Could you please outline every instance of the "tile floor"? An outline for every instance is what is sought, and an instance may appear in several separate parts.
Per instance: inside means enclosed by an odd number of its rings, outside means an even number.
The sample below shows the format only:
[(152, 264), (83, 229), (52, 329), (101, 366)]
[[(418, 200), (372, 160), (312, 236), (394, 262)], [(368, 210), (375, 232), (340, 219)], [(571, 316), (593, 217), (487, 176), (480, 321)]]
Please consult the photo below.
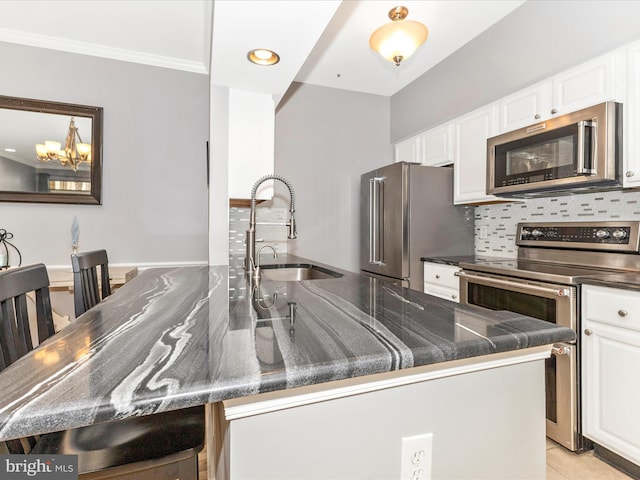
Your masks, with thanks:
[[(565, 449), (552, 441), (547, 440), (547, 480), (632, 480), (631, 478), (620, 471), (598, 459), (594, 456), (592, 451), (577, 455)], [(199, 455), (199, 480), (207, 480), (207, 466), (205, 449)]]
[(562, 447), (552, 441), (547, 440), (547, 480), (631, 480), (631, 478), (622, 472), (595, 457), (591, 451), (577, 455)]

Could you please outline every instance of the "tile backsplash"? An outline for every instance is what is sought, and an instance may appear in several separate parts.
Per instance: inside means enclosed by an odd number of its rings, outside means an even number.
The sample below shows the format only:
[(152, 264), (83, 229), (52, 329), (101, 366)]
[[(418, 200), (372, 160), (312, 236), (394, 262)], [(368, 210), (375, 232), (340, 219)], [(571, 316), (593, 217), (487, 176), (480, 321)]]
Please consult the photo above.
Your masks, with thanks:
[[(256, 209), (257, 234), (255, 238), (265, 240), (256, 244), (256, 252), (263, 244), (268, 244), (274, 247), (278, 253), (287, 253), (287, 239), (288, 231), (285, 225), (288, 219), (288, 208), (272, 208), (260, 207)], [(229, 255), (238, 254), (245, 255), (245, 233), (249, 226), (250, 208), (231, 207), (229, 211)]]
[[(612, 220), (640, 220), (640, 190), (626, 190), (530, 199), (523, 202), (486, 205), (475, 207), (475, 255), (507, 257), (513, 258), (517, 256), (517, 248), (515, 244), (516, 227), (519, 222), (601, 221)], [(261, 207), (256, 210), (257, 223), (257, 237), (264, 240), (258, 247), (266, 243), (275, 247), (278, 253), (287, 253), (287, 227), (283, 225), (287, 220), (289, 211), (285, 208), (271, 208)], [(229, 254), (245, 255), (244, 241), (249, 222), (250, 209), (234, 207), (229, 210)]]
[(531, 199), (520, 203), (496, 204), (478, 206), (475, 210), (475, 255), (509, 257), (517, 257), (517, 248), (515, 241), (516, 229), (519, 222), (603, 221), (608, 220), (640, 220), (640, 190), (620, 190), (608, 192), (591, 193)]

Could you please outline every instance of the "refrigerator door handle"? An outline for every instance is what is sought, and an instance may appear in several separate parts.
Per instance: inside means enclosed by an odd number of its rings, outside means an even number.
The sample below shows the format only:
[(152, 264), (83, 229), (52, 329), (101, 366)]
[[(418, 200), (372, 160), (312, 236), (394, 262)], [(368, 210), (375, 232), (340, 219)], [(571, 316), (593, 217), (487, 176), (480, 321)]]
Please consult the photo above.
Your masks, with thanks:
[(369, 263), (379, 265), (383, 264), (382, 259), (382, 254), (381, 221), (381, 214), (383, 209), (380, 208), (383, 201), (383, 182), (384, 178), (376, 177), (369, 180), (369, 188), (370, 192), (369, 199)]

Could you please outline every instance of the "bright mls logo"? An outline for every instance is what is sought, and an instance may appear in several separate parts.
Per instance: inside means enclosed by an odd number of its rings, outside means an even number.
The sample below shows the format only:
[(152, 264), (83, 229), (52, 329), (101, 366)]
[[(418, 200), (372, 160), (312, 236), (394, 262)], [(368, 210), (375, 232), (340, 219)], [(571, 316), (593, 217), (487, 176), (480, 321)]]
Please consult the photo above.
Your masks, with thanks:
[(77, 470), (78, 460), (76, 455), (0, 455), (0, 479), (5, 480), (41, 479), (56, 480), (78, 480), (78, 475)]

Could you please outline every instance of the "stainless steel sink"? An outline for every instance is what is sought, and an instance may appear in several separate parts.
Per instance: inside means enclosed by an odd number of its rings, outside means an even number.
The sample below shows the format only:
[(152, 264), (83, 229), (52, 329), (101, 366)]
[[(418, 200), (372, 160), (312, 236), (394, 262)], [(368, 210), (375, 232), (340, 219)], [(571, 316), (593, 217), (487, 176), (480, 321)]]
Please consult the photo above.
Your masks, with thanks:
[(338, 278), (343, 276), (342, 274), (313, 264), (275, 264), (273, 265), (264, 265), (260, 267), (262, 271), (262, 275), (270, 280), (279, 281), (293, 281), (312, 280)]

